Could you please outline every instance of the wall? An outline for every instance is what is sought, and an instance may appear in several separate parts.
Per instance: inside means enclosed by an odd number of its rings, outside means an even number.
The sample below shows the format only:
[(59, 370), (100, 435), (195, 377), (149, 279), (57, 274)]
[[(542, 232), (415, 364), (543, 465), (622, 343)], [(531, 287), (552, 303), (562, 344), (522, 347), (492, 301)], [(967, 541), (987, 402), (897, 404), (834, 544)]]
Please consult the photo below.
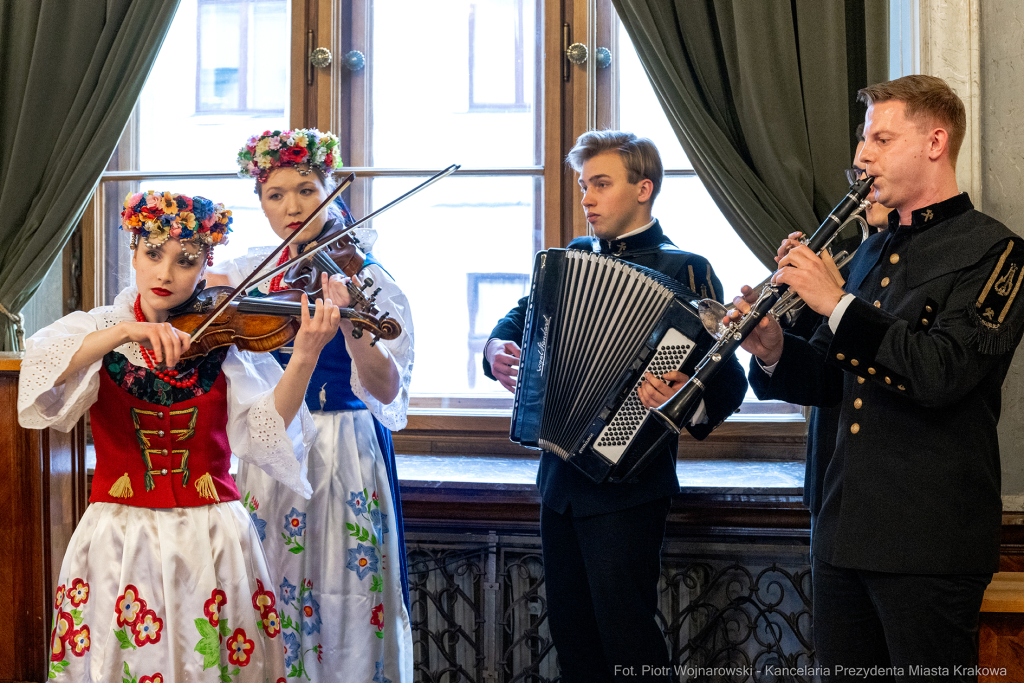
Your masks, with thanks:
[[(980, 7), (981, 118), (980, 122), (982, 195), (985, 212), (1002, 221), (1017, 234), (1024, 235), (1024, 157), (1024, 129), (1020, 125), (1024, 98), (1024, 6), (1018, 0), (984, 0)], [(1002, 462), (1004, 511), (1024, 511), (1024, 352), (1019, 348), (1003, 389), (1003, 409), (999, 429)]]

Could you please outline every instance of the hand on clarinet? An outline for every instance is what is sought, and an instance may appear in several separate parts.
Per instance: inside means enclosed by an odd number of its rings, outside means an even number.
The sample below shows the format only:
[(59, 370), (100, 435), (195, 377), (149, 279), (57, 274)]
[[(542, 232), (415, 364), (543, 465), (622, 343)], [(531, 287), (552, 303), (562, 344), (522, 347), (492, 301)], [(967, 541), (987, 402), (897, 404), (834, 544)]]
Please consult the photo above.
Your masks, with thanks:
[(783, 240), (777, 252), (777, 255), (774, 260), (778, 263), (783, 258), (793, 249), (802, 245), (801, 240), (805, 234), (797, 230), (796, 232), (790, 233), (787, 238)]
[(781, 267), (772, 278), (773, 284), (786, 284), (799, 295), (810, 308), (821, 315), (829, 316), (845, 293), (838, 285), (820, 257), (804, 244), (793, 248), (778, 262)]
[(521, 351), (519, 345), (513, 341), (492, 339), (487, 345), (484, 351), (485, 357), (490, 364), (492, 373), (502, 386), (511, 392), (515, 393), (519, 365), (521, 356)]
[(689, 379), (688, 375), (678, 371), (670, 371), (663, 374), (662, 380), (649, 372), (644, 374), (643, 380), (638, 390), (638, 396), (642, 404), (648, 408), (656, 408), (661, 406), (676, 394)]
[[(770, 365), (777, 363), (782, 354), (783, 336), (783, 331), (777, 320), (771, 315), (765, 315), (754, 329), (741, 344), (742, 348), (760, 359), (763, 364)], [(724, 324), (729, 325), (738, 320), (750, 312), (752, 304), (758, 300), (761, 292), (745, 285), (741, 289), (742, 295), (734, 298), (733, 303), (736, 307), (723, 320)]]

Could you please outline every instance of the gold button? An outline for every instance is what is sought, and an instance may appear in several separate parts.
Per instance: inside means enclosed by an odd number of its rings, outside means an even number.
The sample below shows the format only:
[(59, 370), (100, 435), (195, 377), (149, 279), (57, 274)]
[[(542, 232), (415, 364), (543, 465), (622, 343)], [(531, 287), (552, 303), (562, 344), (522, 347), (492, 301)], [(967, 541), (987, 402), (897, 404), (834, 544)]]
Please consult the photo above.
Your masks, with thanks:
[(886, 378), (885, 376), (885, 381), (887, 384), (891, 384), (891, 378), (887, 376)]
[(165, 432), (163, 430), (159, 430), (157, 434), (161, 438), (165, 436)]
[(837, 353), (836, 358), (841, 361), (844, 360), (845, 360), (845, 355), (842, 353)]
[(922, 317), (921, 322), (924, 325), (928, 325), (929, 323), (929, 322), (927, 318), (923, 318)]
[(165, 456), (169, 453), (167, 449), (163, 449), (161, 452), (161, 454)]
[(890, 278), (886, 277), (881, 280), (881, 283), (880, 283), (882, 287), (887, 287), (890, 282)]
[(850, 364), (855, 367), (859, 365), (859, 361), (856, 359), (851, 359)]
[(895, 265), (899, 262), (900, 258), (898, 254), (892, 254), (889, 259), (890, 263)]
[(164, 415), (163, 412), (158, 412), (157, 415), (158, 419), (163, 419)]
[(858, 384), (862, 384), (866, 381), (864, 377), (859, 377), (858, 375), (857, 380)]
[(928, 305), (926, 305), (925, 308), (926, 312), (930, 313), (934, 311), (933, 310), (932, 306)]
[(168, 474), (168, 470), (166, 469), (162, 469), (161, 472), (162, 475), (166, 475)]
[(876, 374), (876, 372), (875, 368), (871, 367), (868, 368), (868, 373), (872, 375)]
[(873, 302), (873, 304), (876, 308), (880, 308), (881, 304), (882, 303), (878, 300), (877, 300)]
[(862, 399), (858, 398), (854, 400), (854, 405), (855, 409), (859, 409), (861, 408), (863, 403)]
[(850, 432), (853, 434), (857, 434), (860, 430), (860, 427), (858, 423), (853, 423), (850, 428)]

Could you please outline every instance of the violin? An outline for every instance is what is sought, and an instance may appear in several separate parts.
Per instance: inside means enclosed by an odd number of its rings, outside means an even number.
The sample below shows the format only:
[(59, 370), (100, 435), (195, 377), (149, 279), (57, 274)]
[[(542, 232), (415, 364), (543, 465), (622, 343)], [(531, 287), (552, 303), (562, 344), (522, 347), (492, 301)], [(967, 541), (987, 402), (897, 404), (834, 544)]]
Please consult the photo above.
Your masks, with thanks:
[[(264, 297), (245, 297), (234, 299), (196, 336), (195, 331), (207, 322), (208, 314), (234, 292), (230, 287), (206, 287), (203, 280), (190, 299), (172, 310), (167, 322), (193, 337), (191, 347), (180, 356), (185, 359), (207, 354), (215, 349), (234, 344), (241, 350), (257, 352), (270, 352), (293, 340), (301, 326), (298, 317), (302, 311), (301, 298), (304, 292), (294, 289), (281, 290)], [(340, 308), (341, 316), (351, 320), (354, 329), (370, 332), (377, 339), (393, 340), (400, 335), (401, 329), (397, 322), (385, 316), (379, 320), (366, 313), (349, 308)], [(315, 313), (315, 304), (309, 303), (309, 314)]]
[[(310, 257), (298, 261), (284, 274), (283, 283), (287, 287), (304, 291), (312, 298), (323, 298), (321, 283), (321, 272), (330, 275), (347, 275), (350, 279), (347, 285), (351, 308), (369, 315), (377, 319), (387, 319), (388, 313), (382, 314), (375, 304), (376, 297), (381, 290), (380, 286), (367, 296), (366, 290), (374, 285), (373, 279), (368, 277), (361, 282), (356, 277), (365, 265), (366, 255), (362, 250), (358, 240), (350, 231), (337, 236), (348, 227), (341, 221), (336, 220), (328, 223), (320, 235), (298, 249), (301, 254), (314, 249), (323, 242), (329, 242), (327, 248), (315, 252)], [(353, 335), (358, 339), (363, 332), (360, 328), (354, 326)]]

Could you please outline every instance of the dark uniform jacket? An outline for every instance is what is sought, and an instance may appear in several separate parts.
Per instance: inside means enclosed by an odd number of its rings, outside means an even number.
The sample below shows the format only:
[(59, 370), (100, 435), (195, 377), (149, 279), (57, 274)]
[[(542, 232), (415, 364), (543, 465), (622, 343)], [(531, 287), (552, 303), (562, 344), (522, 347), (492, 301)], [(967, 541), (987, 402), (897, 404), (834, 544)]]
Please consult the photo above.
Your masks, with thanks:
[[(545, 504), (562, 514), (571, 509), (573, 515), (583, 516), (614, 512), (679, 492), (675, 466), (678, 442), (671, 438), (662, 453), (653, 457), (651, 464), (632, 481), (617, 484), (595, 483), (556, 455), (546, 451), (542, 453), (538, 475), (538, 486)], [(618, 256), (626, 261), (656, 270), (673, 278), (696, 293), (699, 298), (713, 298), (721, 302), (722, 288), (708, 261), (700, 256), (679, 250), (664, 234), (656, 221), (651, 227), (639, 234), (610, 242), (593, 238), (576, 238), (567, 247)], [(704, 397), (707, 423), (686, 427), (695, 438), (704, 439), (741, 404), (747, 385), (742, 368), (734, 357), (714, 379)], [(522, 342), (528, 296), (492, 329), (491, 338)], [(494, 380), (490, 365), (485, 358), (483, 364), (485, 374)]]
[(1001, 513), (999, 448), (996, 429), (1001, 407), (1001, 386), (1024, 327), (1024, 292), (1020, 292), (1024, 259), (1024, 241), (995, 220), (974, 210), (966, 193), (914, 212), (910, 226), (900, 226), (897, 212), (891, 213), (889, 229), (868, 239), (853, 259), (845, 290), (856, 295), (842, 317), (835, 335), (823, 324), (809, 343), (787, 334), (781, 359), (773, 373), (751, 373), (751, 383), (759, 397), (823, 406), (841, 404), (837, 448), (825, 477), (824, 499), (814, 531), (812, 551), (816, 557), (839, 567), (914, 574), (983, 573), (997, 571)]

